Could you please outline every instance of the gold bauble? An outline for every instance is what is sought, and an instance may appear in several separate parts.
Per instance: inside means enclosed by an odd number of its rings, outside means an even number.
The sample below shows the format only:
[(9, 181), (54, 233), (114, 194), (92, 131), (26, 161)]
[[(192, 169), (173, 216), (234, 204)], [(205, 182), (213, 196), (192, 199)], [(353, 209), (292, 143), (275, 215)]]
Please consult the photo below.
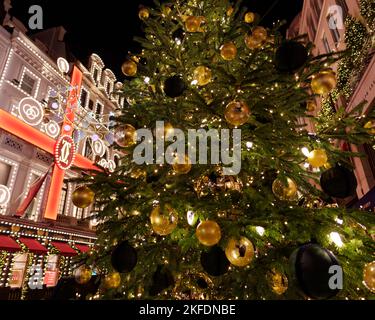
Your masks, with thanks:
[(138, 15), (141, 20), (145, 20), (149, 18), (149, 11), (148, 9), (143, 7), (143, 8), (140, 9)]
[(232, 101), (226, 106), (225, 113), (225, 118), (228, 123), (234, 126), (240, 126), (244, 124), (249, 120), (250, 116), (250, 110), (248, 106), (245, 102), (241, 101)]
[(207, 67), (203, 66), (198, 66), (200, 67), (195, 68), (193, 75), (194, 80), (196, 81), (199, 86), (203, 86), (208, 84), (211, 80), (212, 76), (211, 70)]
[(227, 16), (231, 16), (233, 14), (234, 10), (235, 9), (231, 6), (227, 8), (226, 14)]
[(246, 35), (245, 38), (245, 42), (246, 46), (250, 49), (256, 49), (261, 47), (262, 43), (262, 41), (256, 38), (251, 35)]
[(365, 285), (371, 292), (375, 293), (375, 261), (373, 261), (373, 262), (366, 264), (364, 268), (363, 276), (363, 280)]
[(311, 82), (311, 87), (314, 94), (325, 95), (326, 95), (335, 88), (336, 84), (336, 76), (335, 72), (331, 69), (327, 69), (320, 72), (314, 76)]
[(191, 170), (192, 166), (191, 161), (188, 156), (189, 155), (185, 155), (183, 160), (181, 162), (179, 158), (180, 157), (176, 157), (172, 167), (174, 171), (175, 172), (179, 174), (186, 174)]
[(371, 121), (368, 121), (364, 126), (365, 129), (368, 129), (369, 134), (374, 135), (375, 135), (375, 122)]
[(190, 16), (186, 19), (185, 24), (186, 31), (194, 33), (199, 31), (202, 20), (200, 17), (192, 16)]
[(259, 41), (263, 42), (267, 40), (268, 36), (267, 31), (264, 27), (258, 26), (252, 30), (252, 36)]
[(130, 60), (126, 60), (122, 65), (121, 69), (124, 75), (127, 76), (132, 77), (136, 75), (137, 71), (137, 65), (134, 61)]
[(308, 156), (307, 161), (311, 166), (316, 167), (321, 167), (327, 164), (328, 158), (325, 150), (320, 149), (316, 149), (312, 151), (311, 151)]
[(250, 240), (245, 237), (241, 237), (240, 239), (231, 238), (228, 242), (225, 251), (226, 256), (232, 265), (239, 267), (244, 267), (248, 265), (252, 260), (254, 256), (254, 247)]
[(285, 185), (283, 181), (281, 179), (277, 179), (273, 182), (272, 186), (272, 190), (274, 194), (278, 199), (283, 200), (290, 200), (288, 201), (296, 200), (297, 196), (297, 191), (298, 191), (296, 183), (291, 179), (288, 176), (287, 181), (287, 185)]
[(89, 207), (94, 201), (95, 197), (95, 193), (89, 187), (85, 186), (81, 186), (77, 188), (76, 188), (72, 195), (72, 201), (75, 206), (82, 209)]
[(308, 100), (307, 103), (307, 110), (308, 112), (312, 112), (315, 111), (317, 106), (315, 100)]
[(279, 272), (274, 269), (272, 269), (268, 274), (267, 276), (268, 280), (268, 284), (269, 284), (273, 292), (274, 292), (278, 295), (282, 295), (288, 288), (288, 278), (283, 274)]
[(255, 18), (255, 14), (252, 12), (247, 12), (244, 17), (244, 21), (247, 23), (249, 23), (249, 24), (254, 22)]
[(90, 268), (86, 266), (82, 266), (78, 268), (73, 272), (75, 280), (78, 284), (85, 284), (89, 282), (92, 276), (92, 272)]
[(176, 228), (178, 221), (178, 217), (176, 213), (173, 208), (169, 204), (165, 204), (161, 210), (160, 204), (152, 210), (150, 217), (150, 221), (154, 232), (161, 236), (165, 236), (170, 234)]
[(221, 238), (221, 230), (219, 225), (214, 221), (207, 220), (205, 221), (201, 221), (196, 230), (196, 236), (199, 242), (204, 245), (207, 246), (213, 246), (217, 244), (220, 240)]
[(115, 142), (121, 147), (125, 147), (123, 148), (129, 147), (135, 144), (136, 142), (137, 137), (136, 130), (133, 126), (129, 124), (126, 124), (116, 128), (115, 133)]
[(230, 42), (223, 44), (220, 50), (221, 57), (225, 60), (234, 60), (237, 54), (237, 49), (234, 43), (233, 42)]
[(198, 197), (199, 198), (207, 196), (210, 192), (211, 191), (210, 187), (212, 184), (208, 176), (201, 176), (203, 177), (199, 177), (194, 183), (194, 189)]
[(121, 283), (121, 277), (119, 273), (117, 272), (112, 272), (105, 276), (104, 283), (105, 288), (110, 289), (115, 289), (119, 287)]

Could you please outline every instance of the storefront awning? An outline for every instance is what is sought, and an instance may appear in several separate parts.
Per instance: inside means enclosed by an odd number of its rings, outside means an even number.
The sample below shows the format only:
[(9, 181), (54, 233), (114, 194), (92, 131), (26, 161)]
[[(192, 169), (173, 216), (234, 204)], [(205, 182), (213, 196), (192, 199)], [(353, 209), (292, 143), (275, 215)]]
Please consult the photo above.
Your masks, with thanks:
[(72, 256), (77, 255), (77, 252), (73, 249), (66, 243), (62, 242), (54, 242), (53, 240), (52, 245), (58, 250), (59, 250), (61, 255), (68, 256)]
[(75, 244), (75, 248), (76, 246), (78, 250), (79, 249), (82, 253), (85, 253), (89, 251), (90, 249), (90, 247), (86, 245), (79, 244)]
[(9, 236), (5, 235), (0, 235), (0, 250), (5, 250), (9, 252), (15, 252), (20, 251), (22, 250), (18, 243), (13, 239)]
[(27, 238), (20, 238), (19, 240), (24, 244), (25, 244), (29, 251), (38, 254), (46, 254), (48, 251), (45, 247), (36, 240), (35, 239)]

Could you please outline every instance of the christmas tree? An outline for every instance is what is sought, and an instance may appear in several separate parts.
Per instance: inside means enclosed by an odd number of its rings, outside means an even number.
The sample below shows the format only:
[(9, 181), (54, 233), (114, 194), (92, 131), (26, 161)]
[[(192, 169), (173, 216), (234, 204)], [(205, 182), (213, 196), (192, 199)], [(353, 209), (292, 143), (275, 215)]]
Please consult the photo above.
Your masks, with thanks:
[[(286, 40), (279, 32), (280, 23), (272, 29), (263, 27), (261, 17), (241, 6), (239, 1), (232, 3), (227, 0), (180, 0), (140, 9), (139, 16), (143, 21), (145, 38), (137, 38), (143, 48), (142, 52), (130, 54), (121, 69), (127, 77), (120, 92), (129, 102), (114, 119), (115, 146), (125, 154), (115, 172), (94, 173), (84, 180), (87, 186), (77, 189), (74, 195), (75, 205), (87, 207), (95, 194), (98, 239), (94, 250), (84, 257), (84, 265), (76, 272), (80, 283), (90, 280), (88, 268), (95, 269), (102, 276), (99, 298), (148, 299), (328, 299), (368, 299), (375, 288), (373, 255), (375, 247), (372, 237), (375, 218), (372, 213), (345, 208), (341, 199), (353, 196), (357, 186), (350, 158), (361, 155), (342, 150), (339, 146), (345, 143), (357, 145), (374, 141), (374, 113), (362, 114), (363, 103), (349, 113), (341, 106), (331, 119), (328, 126), (319, 126), (319, 118), (315, 118), (310, 111), (316, 100), (326, 97), (336, 84), (335, 73), (329, 67), (342, 57), (342, 53), (316, 56), (311, 55), (312, 45), (303, 37)], [(304, 123), (307, 118), (318, 127), (316, 134), (309, 133)], [(195, 143), (206, 139), (207, 151)], [(200, 129), (194, 139), (188, 139), (192, 131)]]

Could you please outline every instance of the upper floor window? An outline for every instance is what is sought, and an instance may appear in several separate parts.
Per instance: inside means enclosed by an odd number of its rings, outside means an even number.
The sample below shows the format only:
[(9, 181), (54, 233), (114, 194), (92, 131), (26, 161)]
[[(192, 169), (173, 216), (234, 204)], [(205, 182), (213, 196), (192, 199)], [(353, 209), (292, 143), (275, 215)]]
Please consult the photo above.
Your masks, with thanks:
[[(340, 34), (337, 27), (338, 22), (337, 19), (337, 15), (329, 14), (327, 17), (327, 23), (329, 24), (329, 28), (331, 32), (331, 34), (336, 45), (337, 45), (340, 39)], [(331, 19), (334, 19), (334, 23), (332, 23)]]
[(32, 78), (28, 73), (25, 73), (23, 76), (22, 81), (20, 85), (20, 88), (30, 95), (32, 95), (36, 83), (36, 79)]
[(93, 153), (92, 149), (92, 145), (91, 138), (87, 138), (85, 144), (84, 149), (84, 153), (83, 155), (87, 158), (91, 158)]
[(349, 11), (348, 4), (347, 6), (346, 0), (336, 0), (336, 4), (340, 7), (341, 7), (342, 11), (342, 15), (343, 17), (342, 16), (343, 23), (345, 21), (348, 15)]
[(93, 100), (89, 100), (88, 107), (88, 108), (90, 111), (94, 111), (94, 104)]
[(68, 187), (66, 183), (64, 183), (62, 189), (61, 194), (59, 207), (58, 211), (58, 215), (65, 215), (67, 214), (66, 209), (67, 200), (68, 192)]
[(96, 81), (98, 81), (99, 70), (96, 68), (94, 68), (93, 75), (94, 81), (98, 82)]
[(97, 103), (97, 108), (96, 113), (98, 114), (102, 114), (103, 112), (104, 107), (101, 103)]
[(330, 53), (331, 51), (328, 40), (326, 36), (327, 35), (323, 35), (323, 39), (322, 39), (326, 52), (326, 53)]
[(82, 89), (81, 93), (80, 102), (82, 107), (85, 107), (86, 105), (87, 98), (88, 96), (88, 92), (84, 89)]

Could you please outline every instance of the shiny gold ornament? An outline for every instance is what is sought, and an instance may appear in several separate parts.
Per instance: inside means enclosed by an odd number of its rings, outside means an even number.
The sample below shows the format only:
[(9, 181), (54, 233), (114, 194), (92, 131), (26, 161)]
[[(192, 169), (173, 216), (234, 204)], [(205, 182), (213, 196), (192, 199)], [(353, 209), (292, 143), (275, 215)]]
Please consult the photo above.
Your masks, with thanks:
[(85, 186), (81, 186), (77, 188), (76, 188), (72, 195), (72, 201), (75, 206), (83, 209), (88, 207), (92, 204), (94, 203), (95, 195), (94, 191), (92, 191), (89, 187)]
[(211, 80), (212, 76), (211, 70), (207, 67), (203, 66), (198, 66), (200, 67), (195, 68), (193, 75), (193, 79), (196, 81), (199, 86), (203, 86), (208, 84)]
[(312, 78), (311, 85), (312, 91), (316, 94), (322, 95), (326, 95), (336, 87), (336, 76), (335, 72), (331, 69), (327, 69), (320, 72)]
[(126, 124), (116, 128), (114, 136), (115, 140), (115, 142), (121, 147), (125, 147), (123, 148), (129, 147), (135, 144), (136, 142), (137, 137), (136, 130), (133, 126), (129, 124)]
[(119, 287), (121, 283), (121, 277), (119, 273), (117, 272), (112, 272), (105, 276), (104, 283), (105, 288), (110, 289), (115, 289)]
[(165, 236), (170, 234), (176, 228), (178, 221), (178, 216), (174, 210), (169, 204), (165, 204), (161, 210), (160, 204), (152, 210), (150, 217), (150, 221), (154, 232), (161, 236)]
[(82, 266), (78, 268), (73, 272), (75, 280), (78, 284), (85, 284), (89, 282), (92, 276), (92, 270), (88, 267), (86, 266)]
[(166, 122), (164, 125), (164, 134), (165, 138), (172, 137), (173, 137), (174, 133), (174, 129), (173, 125), (169, 122)]
[(244, 21), (247, 23), (249, 23), (249, 24), (254, 22), (255, 18), (255, 14), (252, 12), (247, 12), (244, 17)]
[(228, 61), (235, 59), (235, 58), (237, 54), (237, 49), (234, 43), (233, 42), (229, 42), (222, 45), (222, 46), (220, 50), (221, 57), (225, 60), (229, 60)]
[(262, 45), (262, 41), (256, 38), (251, 35), (246, 35), (245, 38), (245, 43), (248, 48), (253, 50), (254, 49), (260, 48)]
[(199, 31), (201, 25), (202, 19), (199, 17), (194, 16), (190, 16), (186, 19), (185, 24), (186, 31), (194, 33)]
[(364, 268), (363, 276), (363, 280), (365, 285), (371, 292), (375, 293), (375, 261), (373, 261), (373, 262), (366, 264)]
[(272, 190), (274, 194), (278, 199), (291, 201), (296, 200), (297, 196), (297, 186), (295, 182), (291, 179), (288, 176), (287, 181), (287, 185), (285, 185), (283, 181), (279, 179), (277, 179), (273, 182), (272, 186)]
[(181, 174), (186, 174), (191, 170), (192, 166), (191, 162), (187, 154), (181, 162), (177, 156), (172, 166), (173, 169), (176, 173)]
[(162, 10), (164, 16), (169, 16), (172, 10), (169, 6), (164, 6)]
[(137, 71), (137, 65), (134, 61), (130, 60), (126, 60), (122, 65), (121, 69), (124, 75), (127, 76), (132, 77), (136, 75)]
[(212, 183), (208, 176), (203, 176), (199, 178), (194, 182), (194, 189), (198, 197), (199, 198), (207, 196), (210, 193), (211, 189)]
[(248, 265), (252, 260), (254, 256), (254, 247), (250, 240), (245, 237), (241, 237), (240, 239), (231, 238), (228, 242), (225, 251), (226, 256), (232, 265), (239, 267), (244, 267)]
[(231, 16), (233, 14), (234, 10), (235, 9), (231, 6), (227, 8), (226, 14), (227, 16)]
[(308, 112), (312, 112), (315, 111), (317, 106), (315, 100), (308, 100), (307, 103), (307, 110)]
[(145, 20), (149, 18), (149, 10), (146, 8), (144, 7), (140, 9), (138, 15), (141, 20)]
[(244, 124), (249, 120), (250, 116), (250, 111), (248, 106), (245, 102), (241, 101), (232, 101), (226, 106), (225, 113), (224, 113), (226, 121), (230, 124), (234, 126), (240, 126)]
[(268, 282), (268, 283), (272, 290), (274, 292), (278, 295), (282, 295), (288, 288), (288, 278), (283, 274), (279, 272), (274, 269), (273, 269), (267, 274)]
[(368, 121), (364, 126), (365, 129), (368, 129), (369, 134), (374, 135), (375, 135), (375, 122), (373, 121)]
[(258, 26), (252, 30), (252, 36), (256, 39), (261, 42), (265, 42), (267, 40), (268, 36), (267, 31), (264, 27)]
[(202, 221), (198, 226), (196, 230), (196, 236), (199, 242), (204, 245), (207, 246), (213, 246), (219, 242), (221, 238), (221, 230), (219, 225), (214, 221), (206, 220), (207, 221)]
[(311, 166), (316, 167), (321, 167), (327, 164), (328, 158), (325, 150), (320, 149), (316, 149), (316, 150), (311, 151), (308, 156), (307, 161)]

